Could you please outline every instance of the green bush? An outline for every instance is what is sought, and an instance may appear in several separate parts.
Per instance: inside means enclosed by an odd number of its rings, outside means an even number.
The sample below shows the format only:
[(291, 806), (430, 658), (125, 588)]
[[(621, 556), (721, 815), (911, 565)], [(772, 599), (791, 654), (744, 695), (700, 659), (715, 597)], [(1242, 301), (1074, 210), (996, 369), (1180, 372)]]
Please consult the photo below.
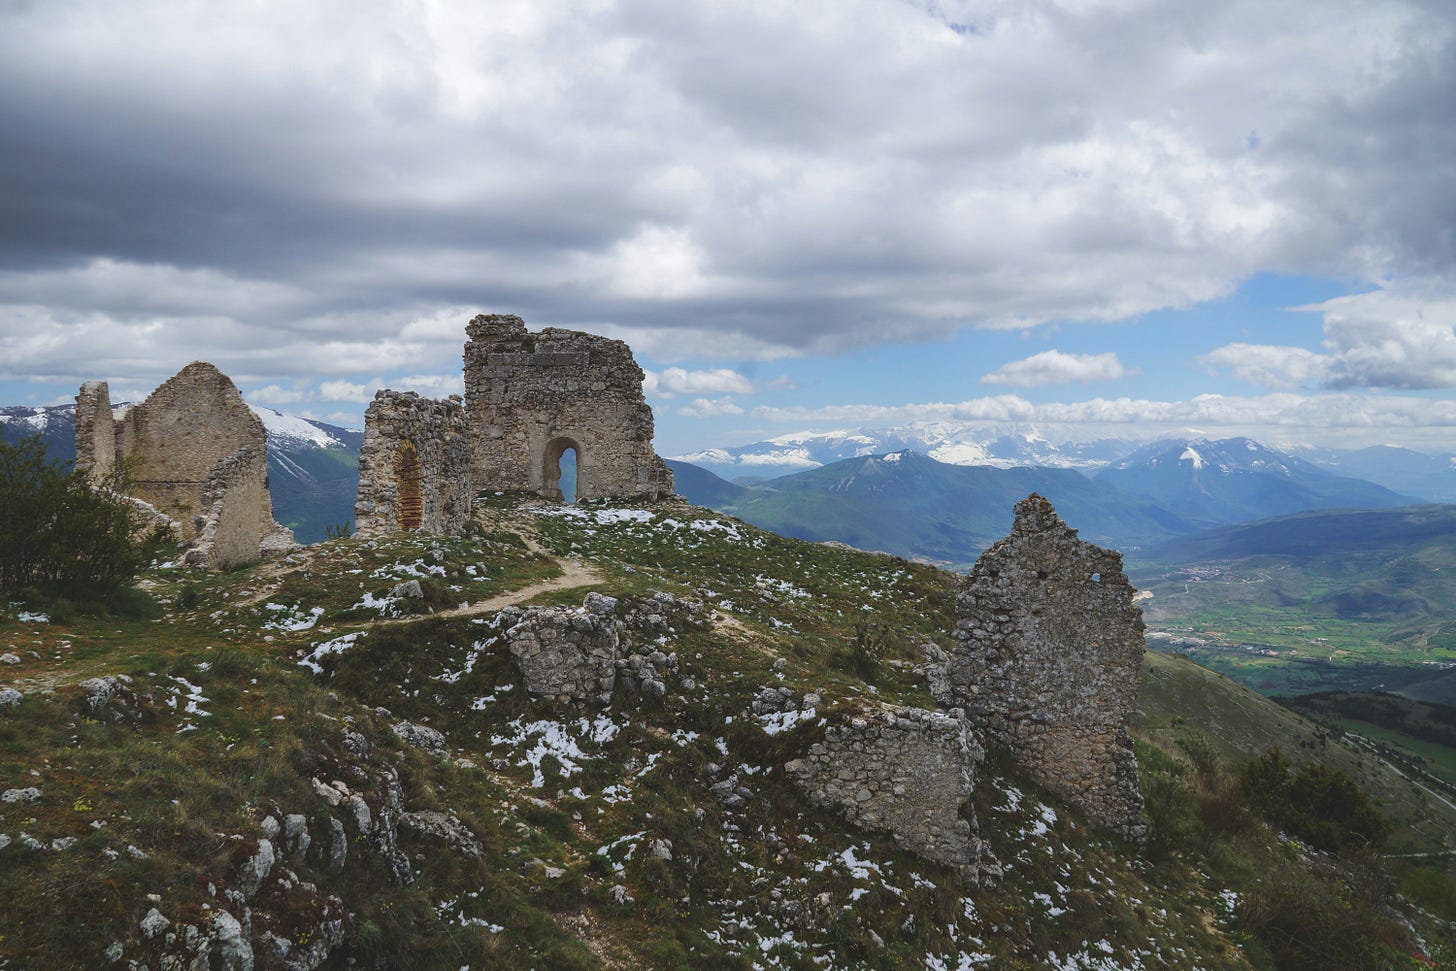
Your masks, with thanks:
[(167, 536), (159, 529), (139, 531), (135, 507), (125, 496), (126, 478), (123, 468), (112, 471), (95, 485), (47, 459), (42, 441), (36, 436), (13, 445), (0, 443), (0, 591), (13, 592), (28, 588), (90, 594), (108, 591), (127, 585), (163, 550)]
[(1314, 847), (1331, 852), (1348, 852), (1381, 846), (1389, 835), (1390, 827), (1349, 774), (1320, 763), (1310, 763), (1293, 772), (1286, 757), (1275, 747), (1245, 765), (1242, 776), (1251, 804), (1270, 822)]

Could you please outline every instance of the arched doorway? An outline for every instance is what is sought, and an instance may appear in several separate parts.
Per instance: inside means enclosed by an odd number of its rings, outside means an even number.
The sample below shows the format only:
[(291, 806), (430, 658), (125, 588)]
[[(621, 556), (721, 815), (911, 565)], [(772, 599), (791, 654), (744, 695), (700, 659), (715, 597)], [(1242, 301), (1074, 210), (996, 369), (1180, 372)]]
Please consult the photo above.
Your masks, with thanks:
[(411, 442), (405, 441), (400, 444), (395, 456), (394, 471), (396, 490), (395, 513), (398, 528), (407, 531), (418, 530), (422, 523), (421, 464), (417, 451)]
[(543, 455), (542, 495), (569, 503), (575, 501), (581, 480), (582, 458), (580, 445), (572, 439), (564, 436), (552, 440), (547, 446)]

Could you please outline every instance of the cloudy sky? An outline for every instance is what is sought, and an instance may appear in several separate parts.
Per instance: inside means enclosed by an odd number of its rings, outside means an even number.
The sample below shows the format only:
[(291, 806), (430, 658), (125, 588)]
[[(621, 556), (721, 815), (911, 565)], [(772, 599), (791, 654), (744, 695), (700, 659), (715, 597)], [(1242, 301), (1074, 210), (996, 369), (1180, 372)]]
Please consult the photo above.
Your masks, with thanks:
[(85, 378), (110, 379), (115, 400), (140, 396), (191, 359), (213, 360), (259, 405), (355, 425), (377, 386), (456, 392), (464, 324), (477, 311), (520, 313), (531, 325), (582, 328), (629, 339), (645, 369), (666, 454), (808, 429), (940, 420), (1026, 421), (1070, 434), (1250, 433), (1270, 441), (1393, 442), (1456, 450), (1456, 7), (1447, 0), (734, 0), (494, 0), (490, 4), (420, 0), (221, 4), (171, 0), (0, 0), (0, 404), (57, 404)]

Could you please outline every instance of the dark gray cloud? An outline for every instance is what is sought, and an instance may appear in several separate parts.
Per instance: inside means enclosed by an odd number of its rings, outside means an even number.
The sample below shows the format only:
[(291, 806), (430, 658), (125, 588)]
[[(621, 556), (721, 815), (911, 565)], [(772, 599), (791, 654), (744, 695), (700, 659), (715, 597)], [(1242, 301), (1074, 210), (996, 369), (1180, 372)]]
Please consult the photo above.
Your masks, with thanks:
[(162, 375), (183, 342), (189, 358), (226, 350), (263, 384), (310, 372), (357, 380), (392, 365), (424, 372), (456, 361), (460, 327), (430, 324), (485, 307), (628, 335), (655, 356), (751, 358), (941, 336), (961, 326), (1022, 327), (1058, 320), (1112, 319), (1219, 297), (1254, 272), (1318, 273), (1441, 295), (1456, 289), (1456, 183), (1448, 176), (1456, 148), (1456, 11), (1441, 3), (998, 0), (913, 4), (882, 0), (723, 4), (652, 0), (623, 4), (357, 2), (202, 7), (159, 0), (82, 0), (68, 5), (0, 5), (0, 372), (92, 376), (142, 366)]

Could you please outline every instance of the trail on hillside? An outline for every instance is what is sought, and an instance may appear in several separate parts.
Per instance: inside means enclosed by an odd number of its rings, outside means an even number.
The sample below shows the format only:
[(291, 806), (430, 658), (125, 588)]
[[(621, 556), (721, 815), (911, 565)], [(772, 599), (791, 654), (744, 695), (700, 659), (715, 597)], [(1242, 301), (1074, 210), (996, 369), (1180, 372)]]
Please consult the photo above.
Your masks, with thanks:
[(580, 561), (557, 559), (557, 564), (562, 571), (560, 576), (511, 591), (468, 605), (427, 614), (381, 620), (379, 624), (401, 624), (428, 618), (444, 618), (468, 616), (497, 612), (505, 607), (520, 603), (545, 593), (574, 588), (594, 585), (602, 582), (602, 577), (595, 569)]

